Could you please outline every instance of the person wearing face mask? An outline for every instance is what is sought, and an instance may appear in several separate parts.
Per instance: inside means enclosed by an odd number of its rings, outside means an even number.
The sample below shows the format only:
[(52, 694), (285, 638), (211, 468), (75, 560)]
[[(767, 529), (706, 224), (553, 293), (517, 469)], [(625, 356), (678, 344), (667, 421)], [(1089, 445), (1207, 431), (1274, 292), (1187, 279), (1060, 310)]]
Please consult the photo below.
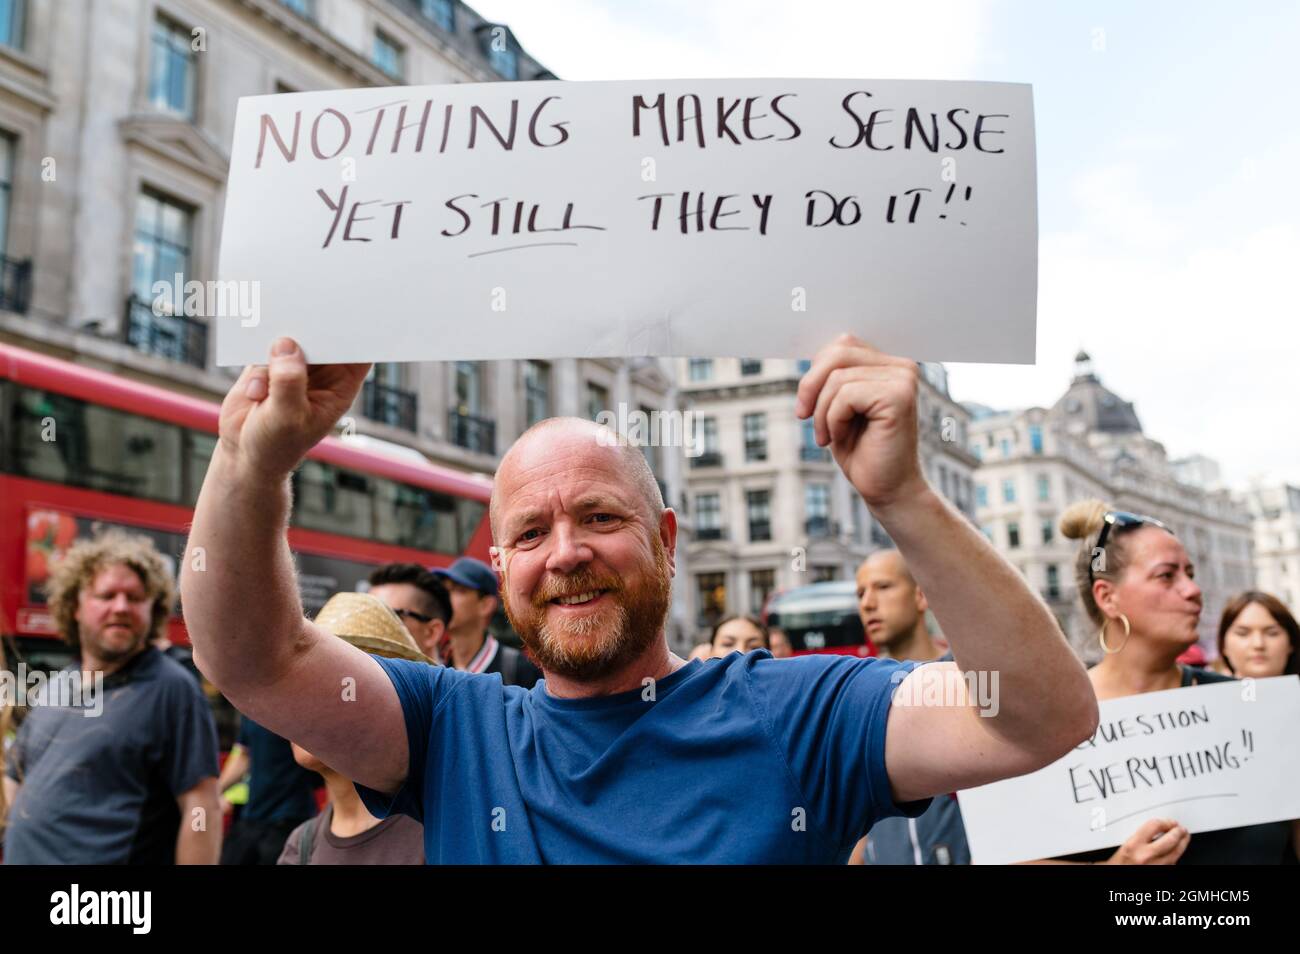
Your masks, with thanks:
[(1293, 615), (1277, 597), (1261, 591), (1246, 591), (1229, 600), (1223, 611), (1218, 631), (1219, 656), (1224, 662), (1228, 671), (1239, 678), (1266, 678), (1275, 676), (1300, 674), (1300, 656), (1296, 653), (1300, 645), (1300, 626)]
[[(1194, 577), (1196, 570), (1180, 540), (1162, 523), (1153, 517), (1117, 510), (1100, 501), (1092, 500), (1073, 505), (1061, 516), (1060, 529), (1067, 538), (1081, 540), (1075, 567), (1080, 600), (1096, 627), (1103, 660), (1088, 671), (1098, 700), (1227, 681), (1229, 677), (1177, 663), (1178, 656), (1197, 641), (1203, 594)], [(1148, 818), (1120, 847), (1070, 855), (1047, 862), (1122, 864), (1277, 864), (1297, 858), (1291, 822), (1283, 821), (1191, 834), (1172, 817)]]

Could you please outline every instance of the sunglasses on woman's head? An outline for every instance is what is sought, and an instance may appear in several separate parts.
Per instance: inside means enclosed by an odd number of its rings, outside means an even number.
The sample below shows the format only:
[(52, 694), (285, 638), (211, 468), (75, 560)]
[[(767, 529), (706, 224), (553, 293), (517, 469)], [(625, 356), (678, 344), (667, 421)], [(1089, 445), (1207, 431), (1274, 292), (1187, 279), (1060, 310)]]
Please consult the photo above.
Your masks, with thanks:
[[(1116, 527), (1122, 530), (1143, 525), (1153, 526), (1170, 532), (1167, 526), (1160, 521), (1152, 517), (1125, 511), (1107, 511), (1103, 516), (1103, 525), (1094, 550), (1094, 554), (1099, 550), (1103, 552), (1112, 527)], [(1094, 570), (1093, 561), (1089, 561), (1089, 578), (1090, 582), (1094, 580)]]

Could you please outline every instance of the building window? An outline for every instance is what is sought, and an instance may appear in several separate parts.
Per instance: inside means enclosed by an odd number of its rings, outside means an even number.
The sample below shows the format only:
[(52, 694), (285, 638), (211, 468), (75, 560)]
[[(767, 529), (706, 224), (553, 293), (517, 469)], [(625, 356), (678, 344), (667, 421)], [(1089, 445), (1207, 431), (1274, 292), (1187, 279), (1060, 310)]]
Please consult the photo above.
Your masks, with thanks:
[(601, 412), (609, 410), (609, 398), (608, 389), (591, 381), (586, 382), (586, 405), (587, 415), (591, 420), (596, 420)]
[(152, 52), (149, 101), (152, 107), (193, 121), (197, 64), (195, 52), (191, 46), (191, 32), (167, 19), (160, 17), (154, 22), (152, 38)]
[(1014, 549), (1019, 548), (1020, 542), (1019, 526), (1017, 522), (1010, 522), (1008, 525), (1008, 544), (1009, 548)]
[(689, 380), (695, 382), (704, 381), (708, 381), (712, 379), (713, 364), (712, 359), (704, 358), (691, 358), (688, 363), (689, 375), (688, 373)]
[(455, 33), (454, 8), (454, 0), (417, 0), (421, 16), (445, 31), (451, 33)]
[(985, 525), (980, 527), (980, 531), (990, 543), (993, 543), (993, 532), (990, 526)]
[(746, 491), (746, 503), (749, 528), (749, 537), (751, 542), (771, 541), (770, 503), (770, 492), (766, 490)]
[(806, 534), (811, 537), (825, 537), (831, 534), (830, 511), (830, 485), (817, 483), (805, 485)]
[(1003, 480), (1002, 487), (1002, 494), (1004, 502), (1009, 503), (1014, 503), (1016, 498), (1014, 479), (1009, 478)]
[(697, 575), (697, 590), (699, 598), (699, 624), (704, 627), (712, 627), (727, 614), (727, 601), (725, 573), (704, 573)]
[(469, 361), (457, 361), (454, 367), (454, 406), (449, 409), (449, 434), (453, 444), (481, 453), (495, 454), (495, 422), (483, 415), (483, 375), (480, 363)]
[(401, 364), (394, 362), (382, 362), (374, 364), (364, 384), (362, 395), (362, 413), (368, 418), (413, 432), (417, 432), (417, 398), (415, 393), (402, 388)]
[[(191, 242), (193, 211), (188, 207), (150, 191), (143, 191), (138, 200), (133, 247), (132, 296), (128, 303), (126, 335), (128, 343), (143, 351), (202, 367), (206, 366), (207, 328), (205, 323), (184, 314), (184, 287), (191, 270)], [(154, 284), (164, 282), (170, 293), (154, 294)]]
[(762, 365), (762, 360), (746, 359), (741, 359), (740, 364), (740, 371), (742, 376), (757, 375), (761, 373)]
[(1047, 590), (1046, 594), (1048, 599), (1055, 600), (1060, 598), (1059, 572), (1057, 565), (1048, 565), (1046, 568)]
[(972, 444), (970, 449), (973, 455), (977, 460), (982, 461), (983, 448), (977, 444)]
[(766, 413), (744, 414), (743, 423), (743, 429), (745, 445), (745, 458), (746, 462), (767, 461), (766, 420)]
[(1045, 502), (1049, 500), (1050, 496), (1050, 481), (1048, 476), (1040, 474), (1037, 478), (1037, 494), (1039, 502)]
[(507, 80), (518, 80), (518, 52), (511, 40), (509, 33), (503, 26), (492, 26), (487, 31), (486, 48), (490, 66), (499, 75)]
[(709, 416), (702, 419), (703, 449), (704, 454), (716, 454), (720, 453), (718, 423), (716, 417)]
[[(653, 439), (653, 435), (646, 429), (640, 429), (640, 448), (648, 466), (653, 474), (657, 477), (661, 471), (659, 454), (660, 449)], [(655, 410), (643, 405), (638, 408), (647, 424), (654, 420)], [(661, 493), (663, 486), (662, 480), (660, 481)]]
[(1044, 518), (1041, 522), (1041, 542), (1044, 544), (1049, 544), (1052, 542), (1054, 530), (1054, 521), (1050, 518)]
[(757, 617), (761, 614), (769, 596), (775, 588), (775, 570), (771, 569), (750, 570), (750, 601), (749, 612)]
[(988, 507), (988, 499), (987, 486), (981, 483), (976, 485), (975, 489), (976, 495), (976, 503), (978, 507)]
[(381, 30), (376, 30), (374, 38), (372, 53), (372, 63), (391, 77), (398, 79), (403, 78), (403, 47), (399, 42), (385, 33)]
[(0, 0), (0, 44), (19, 49), (23, 48), (24, 38), (24, 27), (26, 0)]
[(824, 582), (831, 582), (837, 580), (839, 576), (839, 567), (834, 565), (815, 565), (810, 568), (811, 572), (811, 582), (815, 583)]
[(720, 495), (716, 493), (696, 494), (695, 500), (696, 512), (696, 533), (697, 539), (722, 539), (722, 532)]
[(1043, 452), (1043, 439), (1041, 426), (1037, 425), (1029, 425), (1029, 434), (1032, 453), (1040, 456)]
[(550, 416), (550, 365), (545, 362), (529, 360), (524, 362), (525, 418), (528, 427)]
[(999, 441), (1001, 455), (1004, 459), (1011, 456), (1011, 443), (1008, 439), (1004, 438)]
[(280, 0), (281, 4), (303, 17), (309, 19), (313, 18), (312, 0)]
[(7, 253), (8, 224), (11, 201), (14, 158), (16, 147), (16, 140), (10, 133), (0, 131), (0, 259)]
[(937, 464), (940, 481), (941, 493), (946, 498), (951, 498), (949, 482), (949, 475), (947, 469), (941, 464)]
[(816, 461), (829, 462), (831, 458), (830, 449), (817, 446), (816, 439), (815, 422), (810, 418), (800, 422), (801, 436), (800, 459), (804, 461)]

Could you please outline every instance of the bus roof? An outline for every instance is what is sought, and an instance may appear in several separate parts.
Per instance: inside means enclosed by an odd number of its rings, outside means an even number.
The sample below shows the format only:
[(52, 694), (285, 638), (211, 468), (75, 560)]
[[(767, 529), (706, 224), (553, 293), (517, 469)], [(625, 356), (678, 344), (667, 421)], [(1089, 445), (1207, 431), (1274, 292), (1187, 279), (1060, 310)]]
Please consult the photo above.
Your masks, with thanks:
[[(220, 404), (76, 364), (62, 359), (0, 342), (0, 378), (216, 435), (218, 428)], [(464, 472), (427, 462), (403, 459), (392, 454), (353, 446), (333, 437), (326, 437), (309, 452), (309, 457), (339, 466), (488, 502), (493, 480), (486, 475)]]

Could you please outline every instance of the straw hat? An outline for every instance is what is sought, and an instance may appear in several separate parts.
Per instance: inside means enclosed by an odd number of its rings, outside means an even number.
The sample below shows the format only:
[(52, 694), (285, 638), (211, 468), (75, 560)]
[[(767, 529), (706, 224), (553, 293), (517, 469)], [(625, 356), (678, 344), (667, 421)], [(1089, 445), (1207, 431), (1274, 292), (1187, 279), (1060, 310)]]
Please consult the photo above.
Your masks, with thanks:
[(391, 609), (377, 598), (365, 593), (339, 592), (332, 596), (321, 609), (314, 620), (316, 624), (364, 651), (387, 657), (419, 661), (434, 665), (435, 661), (422, 652), (406, 627)]

